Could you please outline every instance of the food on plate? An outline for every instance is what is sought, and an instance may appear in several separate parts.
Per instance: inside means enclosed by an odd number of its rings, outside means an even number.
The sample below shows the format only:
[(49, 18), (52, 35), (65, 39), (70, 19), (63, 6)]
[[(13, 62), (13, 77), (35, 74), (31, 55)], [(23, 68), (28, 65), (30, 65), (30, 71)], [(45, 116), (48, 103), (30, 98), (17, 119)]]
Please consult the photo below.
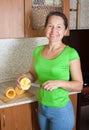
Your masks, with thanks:
[(29, 79), (25, 77), (26, 78), (22, 78), (20, 82), (20, 86), (22, 89), (23, 90), (28, 90), (30, 88), (31, 84), (31, 80), (29, 80)]
[(26, 92), (25, 91), (25, 90), (20, 89), (17, 87), (16, 86), (15, 91), (17, 95), (21, 95)]
[(16, 94), (14, 87), (8, 87), (6, 90), (6, 97), (11, 98), (13, 98), (17, 95)]

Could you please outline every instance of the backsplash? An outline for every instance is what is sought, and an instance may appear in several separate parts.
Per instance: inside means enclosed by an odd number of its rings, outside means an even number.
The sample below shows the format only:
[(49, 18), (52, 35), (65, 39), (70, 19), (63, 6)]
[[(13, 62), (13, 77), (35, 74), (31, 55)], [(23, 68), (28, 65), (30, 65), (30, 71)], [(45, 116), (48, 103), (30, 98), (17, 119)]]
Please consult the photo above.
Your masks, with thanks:
[(48, 43), (48, 40), (44, 37), (41, 38), (37, 37), (39, 38), (35, 38), (21, 39), (0, 39), (0, 82), (2, 82), (12, 80), (17, 78), (20, 74), (28, 71), (29, 69), (32, 57), (32, 53), (35, 47), (39, 45), (46, 44)]

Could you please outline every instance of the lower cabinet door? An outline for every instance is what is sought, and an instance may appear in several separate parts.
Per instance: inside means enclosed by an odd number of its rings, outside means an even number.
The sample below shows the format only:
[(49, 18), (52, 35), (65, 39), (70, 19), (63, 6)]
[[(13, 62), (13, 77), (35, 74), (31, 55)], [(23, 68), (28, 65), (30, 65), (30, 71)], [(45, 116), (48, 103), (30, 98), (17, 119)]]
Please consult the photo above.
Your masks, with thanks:
[(0, 130), (32, 130), (32, 121), (31, 116), (32, 118), (31, 111), (31, 104), (24, 104), (26, 105), (22, 105), (11, 107), (5, 108), (1, 110), (0, 109), (1, 121), (1, 127), (0, 125), (1, 129)]
[(39, 126), (37, 113), (38, 109), (38, 102), (35, 102), (31, 104), (32, 109), (31, 107), (32, 113), (32, 130), (40, 130), (40, 127)]

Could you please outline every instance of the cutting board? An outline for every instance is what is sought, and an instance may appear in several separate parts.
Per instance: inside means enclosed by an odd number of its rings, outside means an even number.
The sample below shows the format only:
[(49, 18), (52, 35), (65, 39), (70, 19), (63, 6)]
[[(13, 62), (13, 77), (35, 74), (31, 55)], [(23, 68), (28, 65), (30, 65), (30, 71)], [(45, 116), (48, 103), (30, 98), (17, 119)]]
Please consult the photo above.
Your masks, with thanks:
[(24, 94), (20, 95), (16, 95), (14, 98), (10, 99), (4, 95), (6, 94), (4, 93), (3, 92), (0, 96), (0, 100), (5, 103), (11, 103), (24, 99), (25, 100), (34, 96), (36, 96), (34, 94), (29, 91), (26, 91)]

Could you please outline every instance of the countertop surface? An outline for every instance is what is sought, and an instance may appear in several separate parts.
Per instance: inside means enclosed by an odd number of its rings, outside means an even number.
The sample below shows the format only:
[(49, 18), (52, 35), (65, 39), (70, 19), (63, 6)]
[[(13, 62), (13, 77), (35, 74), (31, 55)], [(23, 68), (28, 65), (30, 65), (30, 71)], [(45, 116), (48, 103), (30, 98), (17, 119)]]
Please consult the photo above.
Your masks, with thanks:
[[(21, 95), (16, 95), (15, 98), (11, 99), (10, 99), (5, 96), (6, 88), (9, 87), (16, 87), (16, 82), (14, 81), (8, 81), (6, 82), (0, 83), (0, 108), (12, 107), (13, 106), (20, 105), (28, 103), (31, 103), (37, 101), (37, 94), (38, 88), (37, 87), (33, 87), (33, 86), (27, 91), (25, 91), (27, 92)], [(75, 94), (79, 92), (71, 92), (69, 93), (70, 95)]]
[(16, 95), (15, 98), (10, 99), (6, 97), (5, 92), (6, 94), (6, 88), (9, 87), (14, 87), (15, 89), (16, 85), (17, 85), (15, 81), (8, 81), (6, 82), (0, 83), (0, 108), (3, 108), (10, 107), (23, 104), (30, 103), (37, 101), (37, 94), (38, 88), (37, 87), (33, 87), (33, 86), (27, 91), (25, 91), (27, 92), (21, 95)]

